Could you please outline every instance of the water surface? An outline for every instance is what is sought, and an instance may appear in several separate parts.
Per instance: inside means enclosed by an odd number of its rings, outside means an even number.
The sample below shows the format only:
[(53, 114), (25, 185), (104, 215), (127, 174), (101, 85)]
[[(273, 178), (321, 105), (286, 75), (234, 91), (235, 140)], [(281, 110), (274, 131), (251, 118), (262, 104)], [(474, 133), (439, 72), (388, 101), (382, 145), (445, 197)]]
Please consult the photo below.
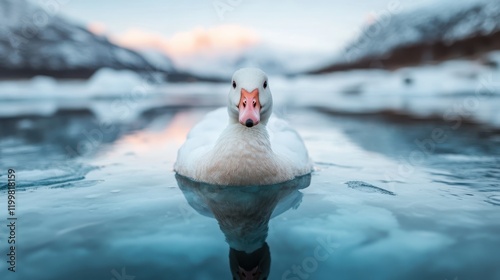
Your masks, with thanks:
[[(261, 277), (268, 273), (270, 279), (500, 279), (500, 211), (499, 172), (500, 132), (485, 126), (464, 124), (457, 128), (439, 120), (416, 120), (377, 115), (353, 116), (334, 115), (309, 109), (289, 109), (284, 117), (292, 123), (303, 137), (315, 164), (315, 170), (311, 176), (280, 185), (261, 187), (227, 188), (194, 183), (175, 175), (172, 169), (177, 151), (189, 130), (210, 108), (162, 107), (145, 111), (134, 118), (105, 126), (88, 110), (61, 111), (48, 117), (26, 116), (3, 118), (0, 126), (1, 209), (6, 209), (6, 170), (13, 167), (18, 175), (18, 260), (16, 273), (7, 272), (4, 260), (1, 271), (2, 279), (105, 279), (162, 279), (232, 279), (231, 271), (240, 273), (240, 267), (250, 271), (258, 265)], [(434, 129), (444, 130), (445, 140), (421, 147), (417, 143), (430, 143)], [(6, 250), (6, 242), (1, 242), (2, 253)]]

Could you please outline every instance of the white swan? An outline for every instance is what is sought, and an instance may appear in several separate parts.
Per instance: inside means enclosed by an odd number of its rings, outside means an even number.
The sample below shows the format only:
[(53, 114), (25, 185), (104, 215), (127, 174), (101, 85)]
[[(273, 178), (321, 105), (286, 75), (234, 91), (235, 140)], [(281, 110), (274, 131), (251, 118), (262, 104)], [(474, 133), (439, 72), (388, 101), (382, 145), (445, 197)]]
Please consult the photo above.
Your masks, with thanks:
[(196, 181), (219, 185), (267, 185), (283, 182), (305, 174), (309, 174), (312, 170), (312, 164), (304, 144), (300, 136), (289, 124), (271, 115), (273, 103), (267, 76), (261, 69), (251, 68), (244, 68), (235, 72), (232, 79), (227, 108), (220, 108), (210, 113), (190, 131), (184, 144), (179, 150), (174, 169), (179, 174), (190, 178)]

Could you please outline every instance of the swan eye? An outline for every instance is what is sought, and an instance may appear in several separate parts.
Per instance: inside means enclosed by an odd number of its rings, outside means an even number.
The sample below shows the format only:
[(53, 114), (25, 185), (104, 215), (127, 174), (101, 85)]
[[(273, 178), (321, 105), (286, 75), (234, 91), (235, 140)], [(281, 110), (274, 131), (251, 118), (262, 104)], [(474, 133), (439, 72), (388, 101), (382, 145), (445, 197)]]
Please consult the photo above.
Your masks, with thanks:
[(266, 87), (267, 89), (267, 81), (265, 81), (263, 85), (264, 90)]
[(235, 88), (236, 88), (236, 83), (234, 80), (232, 83), (232, 87)]

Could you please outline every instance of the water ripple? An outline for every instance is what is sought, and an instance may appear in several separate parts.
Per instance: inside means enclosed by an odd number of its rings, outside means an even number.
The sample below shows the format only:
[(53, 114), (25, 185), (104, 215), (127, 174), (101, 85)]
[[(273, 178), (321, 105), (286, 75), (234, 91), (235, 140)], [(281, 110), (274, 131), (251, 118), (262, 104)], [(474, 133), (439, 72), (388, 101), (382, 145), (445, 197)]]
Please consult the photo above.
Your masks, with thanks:
[(384, 189), (367, 183), (362, 181), (349, 181), (345, 183), (350, 188), (369, 193), (377, 193), (389, 195), (396, 195), (396, 194), (390, 191)]

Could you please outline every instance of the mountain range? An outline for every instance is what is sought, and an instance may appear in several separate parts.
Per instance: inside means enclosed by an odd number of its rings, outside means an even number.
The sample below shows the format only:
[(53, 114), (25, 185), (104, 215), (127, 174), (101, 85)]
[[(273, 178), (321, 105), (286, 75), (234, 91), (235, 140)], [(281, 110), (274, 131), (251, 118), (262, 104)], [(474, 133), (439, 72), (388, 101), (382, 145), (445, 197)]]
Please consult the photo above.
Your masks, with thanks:
[(460, 1), (444, 0), (411, 10), (382, 16), (364, 28), (360, 35), (352, 42), (344, 50), (334, 61), (326, 62), (323, 66), (309, 72), (312, 73), (321, 73), (357, 69), (377, 68), (392, 69), (408, 66), (431, 63), (459, 58), (477, 58), (488, 52), (500, 49), (500, 0), (464, 0)]
[(137, 52), (118, 46), (108, 41), (106, 37), (95, 35), (83, 27), (69, 20), (58, 14), (58, 6), (53, 5), (47, 6), (38, 5), (26, 0), (1, 0), (0, 5), (0, 78), (27, 78), (38, 75), (45, 75), (60, 78), (88, 78), (98, 69), (106, 67), (114, 69), (128, 69), (140, 72), (161, 72), (165, 73), (175, 70), (168, 59), (161, 64), (153, 64), (142, 55)]

